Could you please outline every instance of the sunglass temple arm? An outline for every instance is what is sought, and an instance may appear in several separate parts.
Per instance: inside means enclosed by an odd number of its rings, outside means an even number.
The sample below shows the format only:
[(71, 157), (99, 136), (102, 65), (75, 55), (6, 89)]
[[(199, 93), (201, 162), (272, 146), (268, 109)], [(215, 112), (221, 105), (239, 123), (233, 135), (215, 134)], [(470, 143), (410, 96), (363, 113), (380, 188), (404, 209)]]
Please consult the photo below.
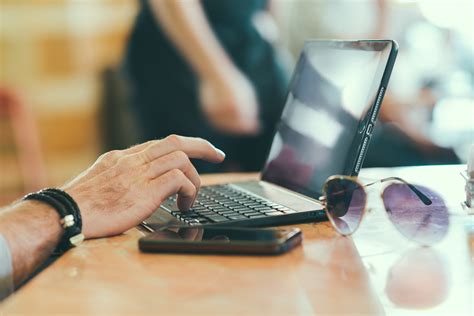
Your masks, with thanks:
[(419, 198), (425, 205), (430, 205), (432, 204), (432, 200), (424, 194), (413, 185), (409, 183), (401, 178), (397, 177), (388, 177), (372, 183), (370, 183), (365, 186), (369, 186), (379, 182), (384, 182), (394, 180), (402, 182), (408, 186)]

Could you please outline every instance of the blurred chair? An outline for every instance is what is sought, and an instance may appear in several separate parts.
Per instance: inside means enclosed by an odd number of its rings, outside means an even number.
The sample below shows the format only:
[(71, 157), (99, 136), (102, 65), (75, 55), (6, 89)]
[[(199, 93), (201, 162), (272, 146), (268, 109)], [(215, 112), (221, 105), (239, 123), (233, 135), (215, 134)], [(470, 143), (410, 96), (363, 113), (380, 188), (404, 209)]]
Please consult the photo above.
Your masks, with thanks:
[(139, 142), (139, 129), (132, 111), (130, 104), (131, 100), (130, 87), (125, 77), (118, 68), (110, 67), (104, 70), (101, 75), (102, 91), (99, 113), (99, 130), (101, 138), (101, 151), (103, 152), (118, 149), (124, 149)]
[(11, 126), (16, 156), (19, 166), (22, 179), (23, 187), (24, 192), (29, 192), (37, 190), (47, 185), (47, 178), (41, 150), (38, 132), (33, 114), (30, 108), (26, 105), (18, 94), (12, 90), (0, 86), (0, 117), (5, 116), (9, 121)]

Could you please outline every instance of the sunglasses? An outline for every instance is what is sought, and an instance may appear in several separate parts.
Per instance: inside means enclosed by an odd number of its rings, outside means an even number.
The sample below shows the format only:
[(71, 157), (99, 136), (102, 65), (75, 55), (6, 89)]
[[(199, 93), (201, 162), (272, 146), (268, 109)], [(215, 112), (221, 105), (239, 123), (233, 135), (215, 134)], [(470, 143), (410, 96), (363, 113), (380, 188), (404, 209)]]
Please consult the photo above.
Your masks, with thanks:
[(326, 181), (323, 188), (324, 195), (319, 200), (324, 203), (327, 217), (338, 233), (345, 236), (353, 234), (359, 226), (366, 212), (367, 206), (367, 198), (366, 187), (385, 182), (394, 182), (385, 187), (381, 195), (385, 209), (390, 220), (398, 231), (407, 238), (423, 245), (432, 245), (442, 240), (448, 231), (449, 223), (448, 209), (443, 200), (437, 193), (423, 186), (411, 184), (398, 177), (389, 177), (363, 185), (355, 177), (343, 176), (331, 176)]

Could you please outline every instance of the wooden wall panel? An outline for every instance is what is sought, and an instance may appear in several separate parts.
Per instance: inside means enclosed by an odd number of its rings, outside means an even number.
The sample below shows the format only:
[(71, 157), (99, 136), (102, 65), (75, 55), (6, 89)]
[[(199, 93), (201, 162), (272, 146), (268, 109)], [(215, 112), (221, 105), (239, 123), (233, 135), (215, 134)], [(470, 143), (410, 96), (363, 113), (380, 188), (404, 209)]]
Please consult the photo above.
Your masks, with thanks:
[[(92, 162), (100, 151), (96, 116), (100, 102), (101, 90), (100, 74), (105, 67), (117, 65), (121, 61), (129, 32), (136, 14), (138, 0), (83, 0), (79, 1), (57, 0), (0, 0), (0, 87), (12, 87), (22, 95), (37, 118), (38, 131), (50, 180), (54, 185), (69, 178)], [(8, 161), (0, 166), (0, 203), (5, 192), (17, 191), (21, 180), (15, 166), (15, 152), (0, 150), (0, 162)], [(0, 148), (12, 147), (12, 141), (7, 124), (0, 123), (1, 127)]]

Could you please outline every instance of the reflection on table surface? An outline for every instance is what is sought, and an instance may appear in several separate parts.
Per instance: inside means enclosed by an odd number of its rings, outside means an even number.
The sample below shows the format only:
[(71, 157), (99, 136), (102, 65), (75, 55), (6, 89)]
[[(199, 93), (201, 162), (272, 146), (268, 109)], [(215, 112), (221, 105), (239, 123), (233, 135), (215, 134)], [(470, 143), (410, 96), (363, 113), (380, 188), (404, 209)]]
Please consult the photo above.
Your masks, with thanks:
[[(474, 312), (473, 301), (474, 296), (472, 278), (474, 254), (469, 251), (468, 240), (463, 228), (465, 223), (474, 221), (462, 210), (460, 203), (463, 199), (462, 180), (454, 175), (463, 168), (459, 166), (446, 166), (438, 169), (436, 173), (425, 173), (419, 168), (410, 170), (406, 168), (393, 169), (393, 176), (400, 176), (413, 183), (431, 183), (430, 187), (440, 193), (445, 199), (451, 215), (450, 220), (450, 226), (446, 237), (439, 243), (431, 247), (423, 247), (407, 240), (403, 237), (390, 225), (384, 209), (376, 206), (374, 210), (362, 224), (359, 230), (353, 237), (354, 243), (357, 248), (367, 270), (372, 284), (383, 306), (386, 314), (401, 315), (405, 314), (428, 315), (470, 315)], [(366, 176), (377, 173), (375, 169), (364, 172)], [(371, 199), (377, 199), (377, 193), (373, 192)], [(441, 179), (453, 179), (453, 181), (438, 181)], [(378, 205), (373, 201), (373, 205)]]
[(392, 303), (399, 307), (405, 308), (422, 309), (434, 307), (444, 302), (449, 295), (451, 282), (450, 277), (451, 273), (450, 268), (444, 258), (436, 249), (428, 248), (414, 248), (401, 256), (390, 269), (386, 281), (385, 293)]
[(388, 225), (380, 224), (380, 221), (388, 221), (383, 215), (374, 215), (364, 223), (353, 239), (370, 277), (370, 281), (380, 299), (386, 314), (392, 314), (399, 315), (414, 312), (418, 315), (472, 315), (472, 287), (470, 260), (467, 248), (467, 241), (460, 222), (453, 220), (447, 237), (440, 244), (430, 247), (422, 247), (405, 240), (396, 230)]

